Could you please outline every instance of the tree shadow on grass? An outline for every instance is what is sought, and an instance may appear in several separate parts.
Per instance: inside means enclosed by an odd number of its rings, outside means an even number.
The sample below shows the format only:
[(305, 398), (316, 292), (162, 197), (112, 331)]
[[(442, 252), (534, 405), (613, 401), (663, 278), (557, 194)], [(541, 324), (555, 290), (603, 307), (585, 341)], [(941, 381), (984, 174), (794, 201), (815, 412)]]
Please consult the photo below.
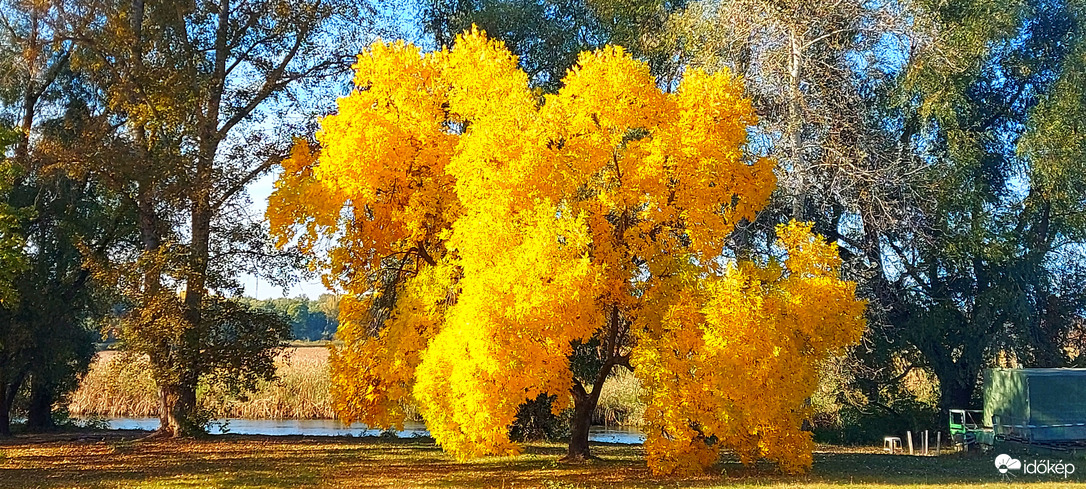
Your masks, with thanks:
[[(718, 467), (728, 480), (741, 480), (783, 484), (801, 482), (808, 483), (901, 486), (924, 485), (956, 487), (998, 483), (1005, 478), (994, 467), (994, 454), (976, 454), (954, 453), (937, 456), (913, 456), (841, 451), (815, 453), (813, 470), (808, 474), (797, 476), (788, 476), (775, 473), (774, 467), (767, 463), (760, 463), (753, 467), (746, 467), (734, 460), (726, 461)], [(1060, 482), (1064, 480), (1052, 477), (1038, 477), (1030, 479), (1016, 479), (1015, 484), (1031, 483)], [(1085, 478), (1078, 481), (1069, 480), (1066, 482), (1086, 482)]]
[[(523, 455), (516, 457), (490, 457), (460, 463), (428, 440), (375, 438), (275, 437), (233, 435), (192, 441), (137, 441), (39, 440), (7, 443), (0, 447), (0, 487), (259, 487), (274, 488), (335, 486), (348, 487), (547, 487), (602, 488), (625, 487), (818, 486), (877, 485), (887, 487), (914, 485), (943, 485), (959, 487), (998, 483), (1002, 480), (993, 463), (994, 454), (915, 457), (840, 449), (816, 453), (813, 472), (798, 476), (780, 475), (773, 464), (763, 463), (747, 468), (728, 456), (711, 473), (687, 478), (653, 476), (646, 466), (641, 446), (593, 444), (592, 451), (603, 459), (581, 464), (562, 464), (557, 461), (566, 451), (561, 443), (527, 444)], [(1017, 486), (1034, 482), (1048, 482), (1063, 487), (1061, 478), (1020, 476), (1013, 482)], [(1086, 463), (1081, 477), (1067, 481), (1086, 481)]]

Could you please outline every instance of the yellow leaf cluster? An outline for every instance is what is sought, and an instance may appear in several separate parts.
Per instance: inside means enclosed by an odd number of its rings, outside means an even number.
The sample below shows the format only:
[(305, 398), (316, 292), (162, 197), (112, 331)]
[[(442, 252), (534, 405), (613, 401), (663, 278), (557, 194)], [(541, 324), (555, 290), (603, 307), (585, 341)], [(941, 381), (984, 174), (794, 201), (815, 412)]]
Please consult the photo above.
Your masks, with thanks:
[(454, 268), (444, 262), (437, 266), (425, 269), (401, 290), (395, 307), (389, 319), (390, 326), (373, 332), (370, 316), (372, 296), (347, 295), (341, 301), (337, 338), (343, 342), (342, 347), (332, 349), (329, 359), (331, 373), (333, 406), (340, 419), (346, 423), (361, 422), (371, 427), (394, 428), (402, 429), (405, 415), (406, 400), (410, 399), (416, 369), (421, 360), (420, 354), (441, 326), (446, 309), (446, 295), (458, 274)]
[(784, 472), (795, 473), (810, 469), (813, 445), (809, 433), (800, 430), (801, 423), (809, 414), (805, 401), (817, 386), (817, 364), (826, 357), (859, 340), (864, 328), (864, 302), (855, 298), (855, 284), (838, 278), (839, 259), (835, 246), (812, 234), (809, 225), (794, 222), (778, 227), (778, 242), (788, 253), (783, 267), (773, 262), (763, 266), (747, 261), (730, 266), (724, 275), (706, 280), (698, 287), (686, 289), (668, 305), (657, 331), (643, 331), (632, 361), (647, 393), (645, 450), (652, 470), (657, 473), (697, 473), (716, 461), (722, 449), (734, 450), (745, 464), (764, 458), (776, 461)]
[[(723, 265), (724, 243), (738, 221), (752, 218), (766, 203), (775, 185), (772, 160), (747, 157), (747, 127), (757, 121), (739, 80), (728, 73), (688, 72), (674, 93), (661, 92), (646, 66), (615, 46), (582, 54), (558, 93), (539, 98), (505, 46), (474, 30), (459, 37), (453, 49), (427, 53), (404, 43), (375, 43), (356, 63), (355, 91), (338, 101), (339, 112), (322, 120), (318, 151), (301, 142), (286, 163), (267, 213), (281, 245), (295, 240), (308, 252), (329, 241), (327, 276), (347, 288), (338, 335), (344, 344), (332, 354), (334, 407), (343, 419), (382, 428), (400, 425), (405, 402), (414, 400), (437, 442), (459, 458), (518, 452), (507, 433), (520, 404), (543, 393), (557, 395), (556, 411), (568, 406), (573, 379), (570, 367), (571, 344), (617, 327), (614, 354), (631, 355), (649, 393), (649, 459), (655, 471), (666, 472), (710, 465), (723, 446), (777, 459), (787, 468), (809, 465), (809, 441), (798, 429), (803, 401), (813, 388), (814, 363), (828, 352), (854, 341), (862, 328), (862, 303), (855, 301), (851, 284), (838, 280), (835, 250), (798, 223), (782, 228), (779, 238), (789, 257), (783, 266)], [(369, 316), (390, 272), (395, 276), (395, 306), (388, 319), (379, 323)]]
[(356, 91), (338, 101), (338, 113), (323, 118), (317, 138), (321, 150), (313, 152), (305, 142), (298, 142), (290, 158), (283, 162), (283, 172), (269, 201), (267, 216), (281, 247), (296, 237), (302, 251), (312, 251), (324, 237), (335, 237), (338, 243), (329, 250), (330, 277), (348, 277), (360, 269), (380, 269), (382, 260), (421, 245), (434, 245), (438, 235), (448, 230), (459, 211), (452, 178), (445, 170), (458, 138), (449, 132), (444, 114), (447, 90), (439, 69), (441, 54), (421, 54), (419, 48), (401, 43), (391, 44), (377, 43), (354, 64)]

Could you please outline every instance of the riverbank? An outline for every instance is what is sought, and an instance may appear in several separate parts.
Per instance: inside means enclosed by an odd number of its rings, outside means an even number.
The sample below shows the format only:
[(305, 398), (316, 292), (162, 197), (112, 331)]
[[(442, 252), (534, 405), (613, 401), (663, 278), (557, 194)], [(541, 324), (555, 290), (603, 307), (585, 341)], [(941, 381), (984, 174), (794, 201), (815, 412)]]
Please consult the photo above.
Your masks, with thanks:
[[(367, 428), (362, 424), (346, 425), (336, 420), (319, 419), (315, 420), (295, 419), (222, 419), (213, 421), (208, 428), (208, 434), (215, 435), (226, 434), (282, 436), (300, 435), (305, 436), (336, 436), (353, 437), (378, 436), (408, 438), (431, 437), (424, 423), (416, 421), (405, 421), (403, 429), (398, 431)], [(638, 427), (592, 425), (589, 432), (589, 441), (596, 442), (631, 444), (639, 444), (644, 442), (645, 436)], [(159, 418), (109, 418), (98, 424), (101, 428), (113, 430), (141, 430), (149, 432), (156, 430), (160, 424)]]
[(992, 454), (919, 457), (882, 454), (878, 448), (846, 448), (821, 445), (815, 455), (814, 471), (804, 476), (778, 476), (769, 465), (747, 468), (727, 459), (710, 475), (682, 479), (653, 476), (646, 468), (640, 446), (593, 444), (593, 452), (604, 459), (583, 465), (566, 465), (558, 462), (566, 447), (557, 443), (527, 443), (524, 455), (517, 457), (492, 457), (461, 463), (443, 452), (428, 438), (405, 439), (326, 437), (284, 437), (225, 435), (198, 440), (139, 440), (146, 432), (105, 431), (33, 436), (0, 441), (0, 487), (77, 488), (249, 487), (256, 488), (319, 487), (579, 488), (652, 487), (756, 487), (818, 489), (857, 487), (882, 489), (987, 487), (992, 488), (1031, 487), (1043, 488), (1086, 487), (1085, 477), (1066, 480), (1038, 476), (1027, 480), (1025, 475), (1003, 482), (992, 464)]

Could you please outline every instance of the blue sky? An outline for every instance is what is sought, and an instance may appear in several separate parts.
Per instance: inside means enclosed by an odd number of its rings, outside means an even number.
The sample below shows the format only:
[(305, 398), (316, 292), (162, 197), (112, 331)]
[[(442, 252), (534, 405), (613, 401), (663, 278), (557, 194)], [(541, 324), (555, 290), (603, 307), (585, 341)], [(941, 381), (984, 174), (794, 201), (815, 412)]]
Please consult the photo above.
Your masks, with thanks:
[[(246, 274), (240, 278), (245, 288), (244, 296), (260, 299), (270, 299), (284, 297), (295, 297), (301, 295), (307, 296), (311, 299), (316, 299), (319, 295), (330, 292), (318, 279), (307, 281), (301, 281), (285, 289), (271, 284), (252, 275)], [(262, 216), (267, 206), (267, 200), (274, 188), (274, 182), (278, 175), (277, 173), (272, 173), (252, 182), (247, 188), (252, 202), (252, 215)]]
[[(421, 25), (418, 16), (420, 2), (409, 1), (397, 2), (377, 1), (377, 5), (380, 10), (376, 23), (378, 32), (372, 38), (397, 39), (402, 38), (431, 50), (433, 43), (428, 43), (419, 27)], [(259, 299), (304, 296), (314, 299), (322, 294), (330, 292), (318, 278), (307, 281), (300, 281), (287, 288), (277, 287), (266, 281), (249, 274), (245, 274), (240, 278), (245, 288), (245, 295)], [(274, 189), (274, 183), (278, 176), (278, 172), (273, 172), (251, 183), (247, 188), (251, 201), (250, 215), (262, 218), (267, 207), (267, 199)], [(315, 88), (311, 93), (321, 97), (329, 96), (329, 86)], [(344, 95), (343, 90), (331, 89), (337, 92), (336, 97)], [(341, 81), (330, 81), (333, 87)]]

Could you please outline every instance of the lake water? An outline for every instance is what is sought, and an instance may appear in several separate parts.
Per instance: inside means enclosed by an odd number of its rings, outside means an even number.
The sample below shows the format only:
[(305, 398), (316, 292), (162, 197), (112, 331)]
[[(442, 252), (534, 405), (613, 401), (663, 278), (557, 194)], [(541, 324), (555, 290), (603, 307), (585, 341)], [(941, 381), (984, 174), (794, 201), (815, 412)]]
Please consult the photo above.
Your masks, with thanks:
[[(381, 430), (369, 429), (361, 425), (348, 426), (336, 420), (305, 420), (293, 419), (281, 420), (259, 419), (227, 419), (225, 432), (233, 434), (272, 435), (341, 436), (347, 435), (358, 436), (375, 436), (380, 434)], [(635, 428), (592, 426), (589, 437), (589, 441), (626, 444), (641, 444), (644, 440), (644, 434)], [(111, 418), (107, 420), (111, 429), (156, 430), (160, 424), (158, 418)], [(399, 437), (430, 436), (424, 424), (417, 422), (406, 422), (403, 431), (396, 432)], [(209, 431), (212, 435), (225, 433), (222, 426), (214, 423)]]

